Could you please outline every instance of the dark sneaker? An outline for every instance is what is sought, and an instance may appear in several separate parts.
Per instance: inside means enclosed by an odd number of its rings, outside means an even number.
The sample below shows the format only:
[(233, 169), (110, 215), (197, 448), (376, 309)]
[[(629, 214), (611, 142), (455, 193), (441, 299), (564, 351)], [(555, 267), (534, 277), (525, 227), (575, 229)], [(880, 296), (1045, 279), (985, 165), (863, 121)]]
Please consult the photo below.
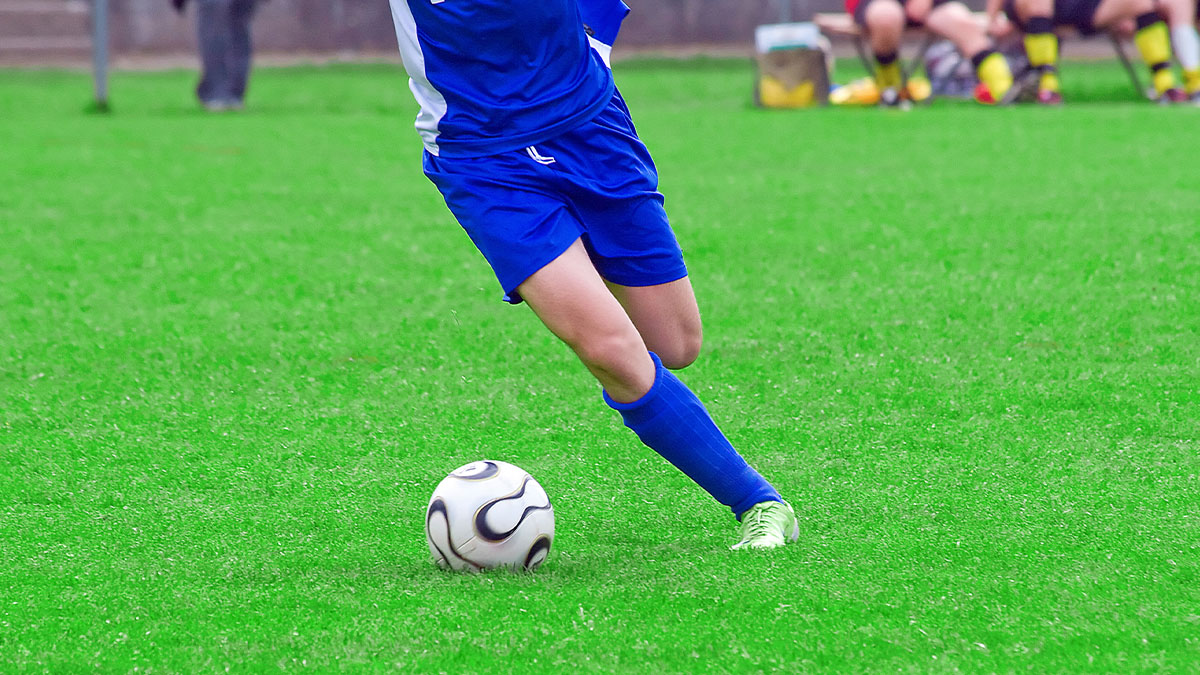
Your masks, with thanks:
[(1037, 101), (1039, 92), (1040, 74), (1036, 69), (1028, 69), (1014, 77), (1014, 83), (1007, 92), (1003, 95), (998, 103), (1002, 105), (1008, 105), (1016, 103), (1027, 103)]
[(1187, 94), (1181, 88), (1173, 87), (1163, 92), (1156, 97), (1155, 101), (1161, 105), (1167, 105), (1188, 102), (1189, 98)]

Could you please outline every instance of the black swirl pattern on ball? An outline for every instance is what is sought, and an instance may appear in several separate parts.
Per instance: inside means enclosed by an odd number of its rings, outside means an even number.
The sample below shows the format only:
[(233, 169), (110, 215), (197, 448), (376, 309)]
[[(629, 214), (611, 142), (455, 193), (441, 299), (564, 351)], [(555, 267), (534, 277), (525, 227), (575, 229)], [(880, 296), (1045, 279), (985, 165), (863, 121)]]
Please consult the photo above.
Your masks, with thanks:
[(499, 466), (493, 461), (486, 461), (478, 462), (485, 465), (484, 469), (479, 474), (461, 475), (457, 472), (451, 475), (461, 480), (476, 481), (489, 479), (499, 473)]
[[(440, 513), (446, 524), (447, 540), (447, 546), (455, 557), (478, 569), (482, 569), (486, 567), (461, 555), (454, 546), (450, 529), (450, 522), (447, 505), (442, 498), (436, 498), (430, 505), (427, 512), (426, 531), (430, 531), (429, 526), (435, 515)], [(431, 535), (427, 538), (444, 560), (449, 564), (450, 558), (437, 543)]]
[[(534, 569), (543, 562), (548, 555), (551, 546), (551, 542), (549, 538), (545, 536), (540, 536), (529, 549), (524, 562), (524, 567), (531, 570)], [(543, 558), (535, 563), (533, 561), (542, 551), (546, 554)]]
[(546, 504), (541, 506), (527, 506), (513, 527), (503, 532), (499, 532), (491, 528), (487, 522), (487, 514), (494, 507), (504, 501), (519, 499), (524, 496), (527, 485), (534, 480), (530, 476), (526, 475), (521, 487), (514, 493), (491, 500), (480, 507), (477, 511), (475, 517), (475, 530), (481, 538), (490, 542), (499, 542), (505, 540), (514, 533), (531, 513), (538, 511), (550, 510), (551, 506), (548, 500)]

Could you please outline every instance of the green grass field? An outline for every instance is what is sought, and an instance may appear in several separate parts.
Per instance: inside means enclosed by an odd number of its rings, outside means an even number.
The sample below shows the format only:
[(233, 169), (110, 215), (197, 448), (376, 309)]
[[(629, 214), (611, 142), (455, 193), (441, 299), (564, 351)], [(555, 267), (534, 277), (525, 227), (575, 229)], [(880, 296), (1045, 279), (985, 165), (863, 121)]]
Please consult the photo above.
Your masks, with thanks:
[[(524, 308), (505, 306), (489, 270), (420, 172), (413, 102), (396, 67), (372, 66), (260, 70), (247, 113), (205, 116), (190, 99), (190, 72), (117, 73), (110, 117), (83, 114), (90, 80), (80, 73), (0, 71), (0, 671), (7, 673), (292, 671), (413, 672), (1200, 672), (1200, 159), (1200, 110), (1138, 104), (1114, 64), (1066, 65), (1067, 107), (991, 109), (943, 102), (905, 114), (874, 110), (757, 111), (748, 105), (752, 74), (745, 62), (619, 63), (617, 76), (655, 160), (707, 323), (702, 359), (682, 373), (744, 453), (795, 505), (803, 527), (799, 545), (771, 554), (734, 554), (732, 518), (626, 431), (577, 362)], [(446, 471), (485, 456), (528, 468), (550, 492), (558, 517), (555, 551), (537, 575), (447, 575), (431, 565), (422, 530), (426, 499)]]

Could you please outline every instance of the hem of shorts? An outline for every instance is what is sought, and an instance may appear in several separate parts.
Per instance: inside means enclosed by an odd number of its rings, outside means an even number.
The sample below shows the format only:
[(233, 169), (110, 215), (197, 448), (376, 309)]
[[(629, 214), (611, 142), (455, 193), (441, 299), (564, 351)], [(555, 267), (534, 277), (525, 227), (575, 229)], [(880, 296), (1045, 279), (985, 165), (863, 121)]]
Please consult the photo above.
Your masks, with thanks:
[(429, 143), (424, 144), (425, 150), (436, 157), (452, 159), (481, 157), (501, 154), (539, 144), (579, 127), (596, 118), (605, 110), (612, 100), (616, 91), (615, 85), (610, 78), (606, 92), (592, 105), (554, 125), (520, 136), (484, 143), (465, 141), (456, 142), (440, 136), (432, 147)]
[(629, 287), (646, 287), (660, 285), (673, 282), (688, 277), (688, 272), (685, 264), (681, 264), (679, 267), (673, 268), (668, 272), (649, 280), (644, 276), (634, 279), (627, 279), (617, 278), (621, 275), (601, 274), (604, 280), (617, 285)]
[(571, 240), (568, 244), (547, 257), (543, 260), (518, 282), (513, 285), (511, 289), (503, 288), (504, 292), (503, 300), (507, 303), (514, 305), (525, 302), (518, 292), (517, 288), (539, 271), (561, 256), (580, 238), (578, 234), (575, 239)]

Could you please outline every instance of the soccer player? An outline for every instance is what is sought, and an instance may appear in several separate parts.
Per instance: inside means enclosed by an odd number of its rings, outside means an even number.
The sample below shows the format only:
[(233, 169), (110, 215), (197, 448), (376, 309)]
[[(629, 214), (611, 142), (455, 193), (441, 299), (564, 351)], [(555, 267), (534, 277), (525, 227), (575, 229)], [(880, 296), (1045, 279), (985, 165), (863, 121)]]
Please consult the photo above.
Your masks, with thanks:
[(1196, 28), (1198, 0), (1157, 0), (1156, 6), (1165, 19), (1169, 27), (1171, 40), (1174, 52), (1184, 75), (1184, 88), (1191, 102), (1200, 104), (1200, 36)]
[(774, 548), (799, 538), (798, 520), (776, 490), (738, 454), (692, 391), (670, 371), (693, 363), (701, 347), (701, 320), (682, 255), (666, 216), (652, 159), (639, 139), (604, 58), (628, 9), (620, 0), (389, 0), (412, 93), (420, 105), (415, 127), (424, 141), (423, 168), (462, 227), (492, 267), (509, 303), (525, 302), (548, 329), (570, 347), (603, 388), (603, 398), (643, 442), (691, 478), (740, 520), (740, 538), (733, 548)]
[(903, 77), (899, 60), (899, 48), (905, 27), (923, 25), (930, 31), (953, 42), (961, 54), (970, 59), (975, 68), (979, 83), (975, 93), (976, 101), (992, 104), (1004, 101), (1013, 86), (1013, 78), (1009, 64), (974, 18), (966, 6), (954, 0), (846, 0), (846, 9), (865, 33), (876, 63), (875, 78), (882, 106), (895, 106), (903, 100)]
[(1005, 31), (1001, 10), (1025, 33), (1024, 42), (1030, 65), (1040, 73), (1037, 100), (1041, 104), (1057, 105), (1062, 103), (1057, 65), (1058, 57), (1058, 39), (1055, 27), (1073, 27), (1085, 36), (1113, 27), (1132, 18), (1135, 24), (1134, 41), (1143, 59), (1150, 69), (1156, 100), (1162, 103), (1186, 101), (1186, 94), (1176, 86), (1175, 77), (1170, 68), (1171, 48), (1169, 33), (1161, 14), (1156, 10), (1154, 0), (987, 0), (987, 11), (993, 34)]

